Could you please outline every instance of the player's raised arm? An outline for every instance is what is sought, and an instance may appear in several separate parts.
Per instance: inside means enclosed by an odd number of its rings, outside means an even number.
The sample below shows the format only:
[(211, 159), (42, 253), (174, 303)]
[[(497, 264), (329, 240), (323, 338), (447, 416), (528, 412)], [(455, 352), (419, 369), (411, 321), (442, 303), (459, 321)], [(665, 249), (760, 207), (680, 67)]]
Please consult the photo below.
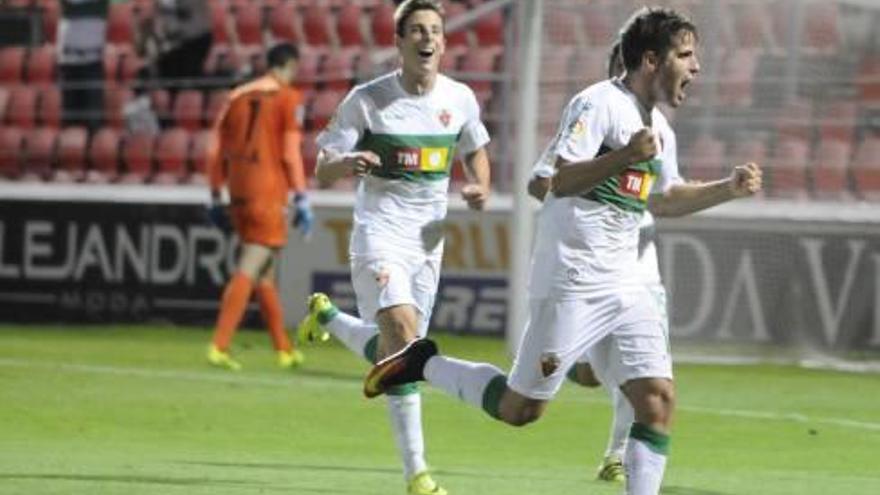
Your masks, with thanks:
[(692, 182), (675, 184), (662, 194), (651, 196), (649, 206), (653, 214), (666, 217), (687, 215), (741, 197), (751, 196), (762, 189), (762, 171), (758, 165), (750, 162), (733, 168), (729, 177), (720, 180), (708, 182)]

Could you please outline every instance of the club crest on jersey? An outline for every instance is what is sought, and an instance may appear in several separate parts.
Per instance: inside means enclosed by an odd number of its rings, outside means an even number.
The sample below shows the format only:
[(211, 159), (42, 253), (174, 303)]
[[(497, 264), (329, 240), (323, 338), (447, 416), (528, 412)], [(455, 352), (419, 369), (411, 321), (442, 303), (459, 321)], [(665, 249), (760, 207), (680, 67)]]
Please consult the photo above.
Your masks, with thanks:
[(452, 116), (451, 115), (449, 111), (445, 109), (442, 109), (438, 115), (438, 119), (444, 127), (448, 127), (451, 121)]

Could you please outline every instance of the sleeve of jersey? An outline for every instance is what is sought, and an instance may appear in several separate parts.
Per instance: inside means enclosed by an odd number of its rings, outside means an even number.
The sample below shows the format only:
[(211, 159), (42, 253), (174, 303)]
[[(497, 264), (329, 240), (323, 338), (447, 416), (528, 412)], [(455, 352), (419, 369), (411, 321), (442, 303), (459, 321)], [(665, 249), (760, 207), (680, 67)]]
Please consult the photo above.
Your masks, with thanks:
[(289, 189), (295, 192), (301, 192), (305, 190), (306, 180), (301, 152), (302, 140), (301, 124), (302, 118), (301, 101), (297, 94), (292, 94), (285, 102), (283, 106), (284, 117), (283, 146), (283, 161)]
[(481, 120), (479, 105), (472, 91), (468, 91), (465, 101), (465, 121), (458, 144), (458, 151), (461, 156), (469, 154), (485, 146), (489, 143), (490, 139), (487, 129)]
[(555, 138), (543, 151), (532, 169), (531, 176), (533, 178), (549, 178), (553, 176), (555, 165), (555, 152), (554, 152), (556, 140)]
[(219, 113), (209, 132), (207, 144), (205, 148), (205, 161), (206, 173), (211, 191), (220, 191), (226, 182), (226, 171), (223, 163), (222, 142), (222, 126), (228, 112), (229, 105), (228, 101)]
[(556, 148), (556, 155), (568, 162), (575, 162), (589, 160), (595, 157), (605, 139), (609, 126), (608, 120), (605, 109), (600, 105), (589, 100), (573, 100), (571, 111), (566, 112), (568, 118), (566, 122), (561, 122), (558, 142)]
[(317, 135), (316, 142), (319, 149), (328, 149), (342, 154), (353, 150), (363, 134), (365, 128), (364, 115), (361, 109), (361, 103), (355, 89), (350, 92), (340, 104), (326, 128)]
[(670, 188), (685, 181), (680, 175), (677, 158), (677, 144), (675, 134), (669, 127), (665, 134), (665, 144), (664, 148), (661, 152), (661, 167), (660, 175), (652, 187), (651, 194), (658, 194), (666, 192)]

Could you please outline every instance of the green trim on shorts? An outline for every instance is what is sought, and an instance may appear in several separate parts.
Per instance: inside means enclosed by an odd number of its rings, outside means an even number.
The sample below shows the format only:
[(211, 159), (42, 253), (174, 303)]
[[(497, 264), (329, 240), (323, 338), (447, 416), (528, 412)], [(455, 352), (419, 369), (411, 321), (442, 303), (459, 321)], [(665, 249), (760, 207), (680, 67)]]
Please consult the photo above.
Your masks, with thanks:
[(393, 396), (403, 396), (417, 394), (419, 393), (418, 383), (405, 383), (407, 384), (398, 385), (391, 387), (386, 391), (386, 395)]
[(657, 431), (646, 425), (636, 422), (632, 424), (630, 432), (630, 438), (640, 440), (650, 448), (655, 453), (663, 455), (668, 455), (670, 439), (669, 435)]
[(497, 420), (501, 420), (500, 413), (500, 403), (507, 386), (507, 376), (499, 374), (492, 378), (484, 389), (482, 401), (482, 407), (485, 412)]
[(372, 364), (376, 364), (377, 360), (379, 334), (377, 333), (369, 339), (365, 345), (363, 353), (365, 358)]

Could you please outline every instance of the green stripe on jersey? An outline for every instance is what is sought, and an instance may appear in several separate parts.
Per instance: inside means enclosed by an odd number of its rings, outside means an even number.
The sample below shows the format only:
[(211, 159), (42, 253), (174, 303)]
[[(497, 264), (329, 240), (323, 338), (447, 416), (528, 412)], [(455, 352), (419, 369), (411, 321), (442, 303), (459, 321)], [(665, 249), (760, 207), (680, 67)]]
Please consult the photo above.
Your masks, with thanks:
[(654, 182), (661, 170), (662, 163), (658, 158), (633, 164), (629, 166), (619, 175), (610, 177), (584, 195), (585, 198), (603, 203), (615, 205), (625, 210), (636, 212), (646, 211), (648, 198)]
[(418, 135), (376, 134), (366, 131), (364, 136), (358, 144), (357, 149), (376, 153), (381, 159), (382, 167), (372, 171), (373, 176), (389, 179), (401, 179), (413, 181), (429, 181), (447, 179), (453, 159), (458, 134), (435, 135)]

